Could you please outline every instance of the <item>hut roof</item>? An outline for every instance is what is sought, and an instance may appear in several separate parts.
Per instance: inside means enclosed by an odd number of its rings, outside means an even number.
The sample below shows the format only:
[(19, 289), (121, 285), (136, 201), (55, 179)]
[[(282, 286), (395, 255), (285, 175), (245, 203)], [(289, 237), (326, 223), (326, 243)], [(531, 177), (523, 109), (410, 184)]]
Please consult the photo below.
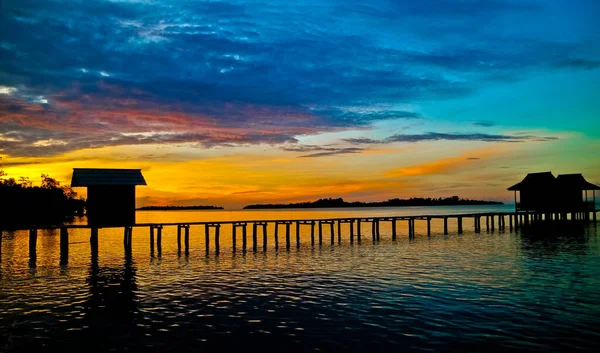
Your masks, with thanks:
[(507, 189), (513, 191), (519, 191), (525, 189), (534, 189), (551, 188), (555, 187), (555, 183), (556, 179), (551, 172), (542, 172), (538, 173), (530, 173), (520, 182)]
[(124, 186), (147, 185), (140, 169), (105, 169), (83, 168), (74, 168), (71, 184), (72, 187), (99, 186)]
[(600, 190), (599, 186), (592, 184), (585, 180), (582, 174), (567, 174), (563, 175), (559, 175), (556, 179), (557, 183), (560, 188), (566, 188), (582, 190)]

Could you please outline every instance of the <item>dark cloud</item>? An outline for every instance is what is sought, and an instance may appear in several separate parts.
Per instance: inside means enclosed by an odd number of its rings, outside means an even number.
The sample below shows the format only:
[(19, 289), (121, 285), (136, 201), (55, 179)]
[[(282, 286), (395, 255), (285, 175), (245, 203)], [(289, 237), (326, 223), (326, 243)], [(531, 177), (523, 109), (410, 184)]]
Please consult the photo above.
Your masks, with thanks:
[[(230, 1), (193, 2), (160, 0), (135, 2), (95, 0), (72, 2), (67, 6), (61, 1), (5, 0), (0, 11), (0, 86), (16, 88), (18, 93), (0, 94), (0, 126), (19, 126), (21, 145), (9, 139), (0, 140), (4, 153), (25, 155), (57, 153), (85, 146), (182, 141), (185, 137), (204, 146), (294, 141), (295, 136), (365, 127), (385, 119), (421, 119), (418, 113), (399, 110), (393, 105), (421, 100), (449, 99), (470, 94), (492, 81), (518, 80), (530, 70), (598, 69), (595, 41), (586, 40), (588, 33), (574, 33), (571, 41), (554, 39), (552, 33), (541, 36), (536, 30), (552, 31), (544, 19), (554, 11), (542, 1), (464, 0), (341, 2), (331, 0), (283, 3)], [(48, 138), (68, 139), (67, 144), (37, 148)], [(529, 18), (528, 26), (517, 26), (522, 18)], [(590, 1), (590, 14), (599, 6)], [(121, 134), (143, 134), (135, 138)], [(557, 35), (564, 28), (555, 25)]]
[(344, 139), (343, 141), (353, 144), (375, 144), (401, 142), (410, 142), (433, 141), (447, 140), (454, 141), (472, 141), (495, 142), (515, 142), (538, 141), (546, 141), (557, 140), (559, 137), (540, 137), (529, 135), (506, 135), (494, 134), (472, 133), (463, 134), (461, 133), (447, 133), (429, 132), (424, 134), (401, 134), (393, 135), (381, 140), (377, 140), (366, 138), (354, 138)]
[(310, 145), (299, 145), (295, 146), (287, 146), (281, 147), (281, 150), (291, 152), (299, 152), (303, 153), (314, 152), (299, 156), (299, 158), (310, 158), (330, 156), (334, 155), (347, 154), (360, 153), (364, 151), (364, 148), (350, 147), (345, 147), (341, 148), (335, 147), (331, 147), (328, 145), (324, 146)]
[(479, 122), (474, 122), (473, 125), (479, 127), (491, 127), (496, 126), (496, 124), (492, 122), (486, 121), (477, 121)]

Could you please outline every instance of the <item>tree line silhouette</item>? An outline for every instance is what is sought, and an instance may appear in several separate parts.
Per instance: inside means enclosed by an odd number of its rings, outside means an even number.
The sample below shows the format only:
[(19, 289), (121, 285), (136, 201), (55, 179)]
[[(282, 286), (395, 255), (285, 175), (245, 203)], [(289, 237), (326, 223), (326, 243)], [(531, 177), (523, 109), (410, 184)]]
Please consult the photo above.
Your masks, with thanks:
[(418, 206), (446, 206), (469, 205), (498, 205), (504, 203), (496, 201), (473, 200), (460, 198), (456, 196), (444, 198), (418, 198), (402, 199), (396, 198), (385, 201), (377, 202), (347, 202), (340, 198), (326, 198), (311, 202), (307, 202), (284, 204), (258, 204), (245, 206), (244, 209), (265, 209), (288, 208), (329, 208), (352, 207), (395, 207)]
[(76, 216), (84, 215), (85, 200), (77, 198), (77, 193), (67, 186), (61, 186), (57, 180), (46, 174), (41, 174), (41, 186), (35, 186), (29, 178), (21, 177), (17, 180), (13, 178), (7, 178), (5, 172), (0, 169), (0, 227), (11, 227), (60, 224), (71, 220)]

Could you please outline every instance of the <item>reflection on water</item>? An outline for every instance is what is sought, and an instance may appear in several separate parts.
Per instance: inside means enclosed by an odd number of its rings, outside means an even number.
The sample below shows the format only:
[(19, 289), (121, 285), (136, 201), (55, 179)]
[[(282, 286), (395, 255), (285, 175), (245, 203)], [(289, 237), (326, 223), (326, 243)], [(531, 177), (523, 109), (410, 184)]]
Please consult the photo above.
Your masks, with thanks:
[[(308, 234), (302, 234), (301, 248), (232, 253), (230, 234), (223, 228), (221, 255), (204, 254), (203, 229), (192, 229), (190, 256), (178, 256), (174, 229), (164, 228), (162, 257), (150, 257), (148, 228), (134, 230), (132, 256), (124, 257), (122, 230), (101, 229), (98, 254), (91, 254), (88, 229), (70, 233), (69, 265), (60, 265), (58, 231), (40, 232), (35, 267), (29, 265), (28, 233), (3, 233), (0, 275), (0, 352), (15, 352), (30, 349), (37, 351), (137, 351), (262, 350), (269, 348), (290, 351), (446, 351), (450, 350), (485, 351), (496, 348), (524, 351), (598, 351), (600, 337), (596, 329), (600, 321), (600, 248), (597, 226), (530, 228), (521, 232), (474, 233), (465, 225), (465, 234), (444, 236), (442, 224), (434, 221), (432, 236), (427, 238), (423, 223), (417, 223), (417, 237), (411, 240), (404, 236), (392, 243), (389, 229), (382, 224), (380, 242), (363, 241), (361, 245), (350, 245), (346, 235), (341, 244), (310, 247)], [(166, 218), (190, 217), (162, 214)]]

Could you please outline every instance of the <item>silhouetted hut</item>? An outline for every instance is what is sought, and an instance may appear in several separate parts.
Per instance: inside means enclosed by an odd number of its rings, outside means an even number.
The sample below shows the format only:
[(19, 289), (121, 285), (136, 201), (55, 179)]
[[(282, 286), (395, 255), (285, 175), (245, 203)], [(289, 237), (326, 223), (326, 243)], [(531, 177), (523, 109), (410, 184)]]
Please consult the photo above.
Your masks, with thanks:
[[(589, 211), (595, 209), (595, 191), (600, 189), (597, 185), (592, 184), (585, 180), (582, 174), (566, 174), (564, 175), (560, 175), (556, 178), (557, 192), (556, 206), (558, 211), (562, 211), (566, 212), (571, 211)], [(591, 201), (588, 197), (588, 191), (591, 191), (592, 196)]]
[(140, 169), (94, 169), (74, 168), (71, 184), (72, 187), (88, 187), (86, 210), (89, 225), (126, 225), (135, 223), (135, 187), (138, 185), (146, 185), (146, 183)]
[[(555, 195), (554, 194), (556, 186), (556, 179), (551, 172), (543, 172), (539, 173), (530, 173), (520, 182), (507, 189), (515, 192), (515, 205), (516, 211), (528, 211), (543, 212), (550, 211), (553, 209)], [(519, 196), (517, 199), (517, 192), (519, 192)]]

